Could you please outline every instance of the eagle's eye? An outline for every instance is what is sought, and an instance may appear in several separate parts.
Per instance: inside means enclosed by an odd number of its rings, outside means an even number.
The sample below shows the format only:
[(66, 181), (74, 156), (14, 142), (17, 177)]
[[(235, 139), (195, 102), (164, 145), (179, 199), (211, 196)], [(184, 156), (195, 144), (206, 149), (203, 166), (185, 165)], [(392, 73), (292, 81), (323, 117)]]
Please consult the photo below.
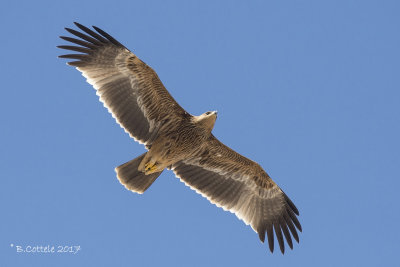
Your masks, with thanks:
[(210, 112), (206, 112), (206, 115), (210, 115), (212, 113)]

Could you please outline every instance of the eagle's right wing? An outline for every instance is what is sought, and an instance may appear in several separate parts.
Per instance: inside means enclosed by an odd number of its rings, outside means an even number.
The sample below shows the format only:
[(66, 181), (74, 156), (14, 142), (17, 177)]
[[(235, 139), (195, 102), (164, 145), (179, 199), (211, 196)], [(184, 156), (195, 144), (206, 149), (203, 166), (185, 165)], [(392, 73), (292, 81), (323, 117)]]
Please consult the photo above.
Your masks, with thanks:
[(299, 239), (296, 227), (299, 231), (303, 230), (296, 216), (299, 212), (291, 200), (257, 163), (248, 159), (226, 146), (212, 135), (209, 139), (194, 155), (174, 164), (172, 168), (175, 174), (188, 186), (217, 206), (236, 214), (236, 216), (254, 229), (259, 235), (260, 240), (264, 242), (266, 233), (268, 238), (269, 247), (272, 253), (274, 249), (274, 230), (282, 253), (284, 253), (284, 236), (290, 248), (293, 248), (291, 234), (298, 243)]
[(87, 80), (96, 90), (100, 100), (118, 122), (133, 139), (149, 147), (161, 131), (169, 127), (173, 127), (188, 114), (173, 98), (165, 88), (155, 72), (147, 65), (121, 44), (102, 30), (93, 26), (97, 33), (78, 23), (74, 24), (86, 34), (66, 27), (66, 30), (80, 39), (63, 36), (59, 37), (79, 46), (62, 45), (57, 47), (64, 49), (80, 52), (80, 54), (69, 54), (60, 56), (60, 58), (77, 59), (67, 64), (77, 68)]

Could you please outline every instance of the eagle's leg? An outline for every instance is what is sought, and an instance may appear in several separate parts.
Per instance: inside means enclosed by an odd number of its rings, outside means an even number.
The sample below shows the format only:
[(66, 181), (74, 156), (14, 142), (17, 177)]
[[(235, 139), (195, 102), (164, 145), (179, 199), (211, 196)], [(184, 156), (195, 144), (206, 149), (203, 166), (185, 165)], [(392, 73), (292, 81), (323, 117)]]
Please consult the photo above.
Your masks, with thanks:
[(138, 170), (146, 174), (147, 175), (153, 173), (154, 173), (157, 168), (157, 162), (152, 156), (150, 152), (146, 152), (145, 156), (140, 163), (138, 167)]
[(144, 171), (146, 175), (152, 174), (152, 173), (160, 171), (158, 169), (157, 162), (150, 161), (148, 162), (144, 165)]
[(171, 162), (163, 156), (162, 151), (160, 148), (163, 148), (162, 143), (161, 145), (153, 144), (151, 149), (146, 153), (138, 168), (138, 170), (148, 175), (158, 172), (160, 172), (173, 162)]

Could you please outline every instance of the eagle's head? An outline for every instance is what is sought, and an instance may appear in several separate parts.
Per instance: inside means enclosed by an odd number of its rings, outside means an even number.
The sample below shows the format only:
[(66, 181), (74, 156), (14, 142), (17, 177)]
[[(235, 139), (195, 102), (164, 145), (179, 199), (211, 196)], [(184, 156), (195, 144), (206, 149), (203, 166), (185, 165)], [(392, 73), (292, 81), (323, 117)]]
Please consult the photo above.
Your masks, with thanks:
[(216, 120), (217, 118), (217, 111), (209, 111), (197, 116), (193, 116), (194, 120), (194, 121), (196, 124), (210, 132), (213, 128)]

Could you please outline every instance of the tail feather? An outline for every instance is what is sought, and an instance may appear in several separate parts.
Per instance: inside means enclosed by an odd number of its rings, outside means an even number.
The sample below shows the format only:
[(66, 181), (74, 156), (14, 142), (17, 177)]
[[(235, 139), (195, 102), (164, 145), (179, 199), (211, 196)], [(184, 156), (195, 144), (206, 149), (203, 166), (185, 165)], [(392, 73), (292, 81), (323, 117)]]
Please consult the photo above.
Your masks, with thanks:
[(117, 172), (117, 177), (121, 184), (125, 186), (129, 190), (141, 194), (148, 189), (151, 185), (158, 177), (163, 171), (159, 172), (148, 175), (146, 175), (142, 172), (137, 169), (139, 165), (146, 154), (145, 153), (134, 159), (115, 168), (116, 174)]

